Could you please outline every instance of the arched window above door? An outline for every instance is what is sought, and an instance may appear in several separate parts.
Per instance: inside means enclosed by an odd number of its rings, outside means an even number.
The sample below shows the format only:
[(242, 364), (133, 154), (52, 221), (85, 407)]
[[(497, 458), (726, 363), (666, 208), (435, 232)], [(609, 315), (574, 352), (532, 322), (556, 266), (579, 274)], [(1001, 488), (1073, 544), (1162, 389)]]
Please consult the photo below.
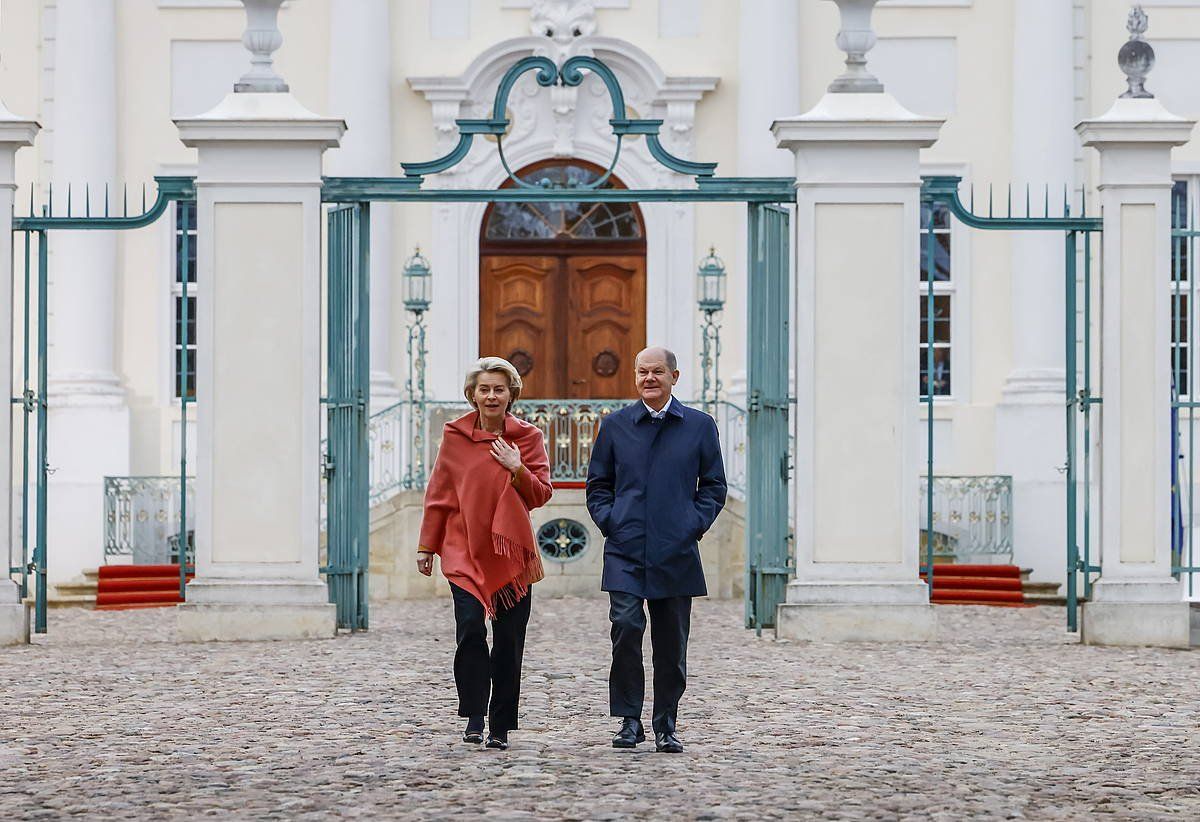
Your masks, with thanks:
[[(626, 203), (546, 202), (496, 202), (489, 211), (483, 233), (484, 240), (641, 240), (644, 236), (640, 215), (635, 205)], [(553, 188), (572, 188), (593, 183), (603, 173), (591, 164), (568, 160), (544, 162), (518, 172), (523, 180)], [(624, 188), (610, 178), (603, 188)]]

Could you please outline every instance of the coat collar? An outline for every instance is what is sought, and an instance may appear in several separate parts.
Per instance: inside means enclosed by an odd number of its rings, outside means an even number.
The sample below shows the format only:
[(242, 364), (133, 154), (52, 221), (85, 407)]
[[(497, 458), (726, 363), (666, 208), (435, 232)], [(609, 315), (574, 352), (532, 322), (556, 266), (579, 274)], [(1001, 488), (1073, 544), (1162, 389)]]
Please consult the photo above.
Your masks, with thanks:
[[(631, 406), (634, 410), (634, 423), (640, 423), (651, 419), (650, 412), (644, 402), (640, 398)], [(666, 411), (666, 415), (678, 418), (683, 420), (684, 415), (682, 410), (684, 406), (680, 400), (673, 395)]]
[[(478, 410), (473, 410), (448, 424), (460, 433), (475, 441), (491, 441), (497, 439), (497, 435), (493, 434), (482, 429), (478, 423), (479, 414)], [(506, 413), (503, 436), (511, 441), (521, 433), (521, 422), (510, 413)]]

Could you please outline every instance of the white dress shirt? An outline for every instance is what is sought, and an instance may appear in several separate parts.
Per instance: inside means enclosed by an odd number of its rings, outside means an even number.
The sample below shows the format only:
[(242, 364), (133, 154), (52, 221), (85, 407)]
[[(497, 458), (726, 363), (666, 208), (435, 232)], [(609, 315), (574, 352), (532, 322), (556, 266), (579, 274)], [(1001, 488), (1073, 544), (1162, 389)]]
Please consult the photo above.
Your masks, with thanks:
[(656, 411), (652, 408), (643, 400), (643, 404), (645, 406), (651, 417), (657, 420), (662, 420), (665, 416), (673, 401), (673, 397), (672, 395), (660, 411)]

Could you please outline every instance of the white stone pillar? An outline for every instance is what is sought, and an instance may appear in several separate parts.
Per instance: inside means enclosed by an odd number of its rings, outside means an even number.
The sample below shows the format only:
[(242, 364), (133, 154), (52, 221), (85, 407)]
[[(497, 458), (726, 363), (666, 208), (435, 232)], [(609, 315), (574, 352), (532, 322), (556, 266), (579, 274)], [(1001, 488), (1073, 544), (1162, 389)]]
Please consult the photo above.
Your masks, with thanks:
[[(49, 542), (53, 546), (48, 569), (50, 585), (71, 580), (103, 563), (103, 476), (129, 474), (130, 444), (130, 412), (116, 368), (116, 292), (117, 233), (109, 231), (55, 231), (49, 240), (49, 352), (48, 417), (50, 479), (47, 493)], [(116, 22), (113, 0), (59, 0), (55, 16), (54, 93), (52, 164), (56, 214), (66, 214), (66, 185), (71, 184), (71, 210), (84, 215), (86, 190), (90, 186), (91, 214), (102, 214), (104, 186), (117, 184)]]
[(282, 42), (274, 23), (280, 0), (245, 0), (253, 27), (244, 39), (256, 54), (255, 69), (216, 108), (198, 117), (176, 121), (184, 144), (198, 148), (197, 202), (199, 287), (207, 297), (198, 307), (196, 575), (178, 612), (179, 635), (188, 640), (324, 638), (335, 634), (335, 612), (318, 572), (320, 368), (321, 173), (323, 151), (337, 145), (346, 126), (342, 120), (320, 117), (305, 109), (270, 68), (270, 54)]
[(918, 511), (919, 443), (911, 434), (917, 430), (919, 231), (920, 149), (934, 144), (943, 121), (909, 113), (866, 72), (861, 57), (875, 42), (868, 21), (873, 0), (838, 0), (843, 16), (839, 45), (850, 54), (847, 71), (823, 98), (806, 114), (776, 121), (772, 129), (780, 145), (794, 152), (797, 184), (796, 248), (796, 576), (779, 611), (777, 635), (793, 639), (902, 641), (930, 639), (935, 632), (935, 618), (925, 585), (919, 579)]
[[(349, 129), (339, 148), (328, 152), (325, 165), (328, 176), (392, 176), (395, 172), (392, 161), (391, 54), (389, 0), (333, 0), (331, 8), (330, 57), (330, 109), (346, 120)], [(393, 375), (391, 353), (392, 313), (392, 223), (394, 212), (387, 203), (378, 203), (371, 207), (370, 260), (370, 404), (374, 411), (399, 401), (400, 393)]]
[[(996, 413), (996, 471), (1013, 476), (1014, 561), (1023, 567), (1033, 567), (1036, 579), (1063, 581), (1062, 545), (1065, 532), (1065, 478), (1060, 470), (1065, 450), (1063, 407), (1065, 400), (1065, 306), (1063, 238), (1060, 232), (1030, 231), (1009, 233), (1012, 255), (1010, 268), (1012, 363)], [(1074, 133), (1074, 61), (1072, 0), (1014, 0), (1011, 179), (1016, 193), (1015, 213), (1024, 214), (1025, 187), (1028, 183), (1038, 215), (1047, 183), (1052, 202), (1061, 203), (1063, 187), (1074, 188), (1074, 161), (1077, 139)]]
[(1155, 98), (1121, 98), (1101, 117), (1080, 123), (1077, 128), (1084, 144), (1100, 151), (1100, 197), (1103, 211), (1101, 373), (1103, 403), (1100, 409), (1101, 576), (1082, 612), (1082, 639), (1087, 644), (1187, 647), (1189, 643), (1189, 612), (1180, 581), (1171, 576), (1170, 500), (1171, 448), (1170, 298), (1171, 258), (1170, 228), (1171, 148), (1188, 142), (1195, 122), (1169, 114)]
[[(781, 112), (800, 111), (800, 42), (799, 4), (793, 0), (743, 0), (739, 5), (739, 30), (737, 114), (737, 175), (790, 177), (794, 172), (794, 157), (790, 152), (780, 149), (771, 135), (770, 126)], [(725, 381), (725, 396), (744, 408), (746, 392), (746, 371), (744, 365)], [(739, 217), (738, 245), (724, 256), (732, 264), (741, 257), (747, 243), (746, 216)], [(737, 300), (744, 303), (746, 295), (746, 271), (744, 265), (731, 271), (731, 292), (737, 290)], [(730, 337), (736, 326), (722, 331), (726, 350), (744, 357), (745, 343)], [(701, 236), (701, 246), (709, 242)]]
[[(12, 223), (15, 183), (15, 155), (21, 147), (31, 145), (40, 127), (36, 122), (15, 116), (0, 102), (0, 385), (4, 386), (6, 405), (13, 386), (13, 308)], [(5, 547), (0, 553), (4, 565), (0, 574), (0, 646), (29, 643), (29, 607), (21, 601), (19, 586), (10, 577), (9, 568), (17, 565), (21, 558), (17, 546), (13, 545), (12, 430), (13, 413), (11, 409), (0, 415), (0, 544)]]

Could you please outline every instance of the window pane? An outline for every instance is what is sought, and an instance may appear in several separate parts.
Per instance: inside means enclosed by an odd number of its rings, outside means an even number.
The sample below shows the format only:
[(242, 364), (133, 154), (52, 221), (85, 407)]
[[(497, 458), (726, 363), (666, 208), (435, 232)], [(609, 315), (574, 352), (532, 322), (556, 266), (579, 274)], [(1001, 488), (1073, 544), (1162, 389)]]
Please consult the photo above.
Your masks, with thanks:
[[(942, 229), (949, 229), (950, 225), (950, 211), (945, 205), (940, 203), (933, 207), (933, 227), (935, 230)], [(930, 212), (930, 206), (927, 204), (921, 204), (921, 221), (920, 226), (923, 231), (929, 228)]]
[[(951, 235), (947, 233), (934, 233), (933, 253), (934, 275), (935, 281), (948, 282), (951, 278)], [(920, 256), (920, 278), (923, 283), (928, 280), (929, 255), (930, 251), (928, 241), (929, 233), (923, 231), (921, 235)]]
[[(188, 313), (187, 324), (187, 370), (186, 381), (188, 397), (195, 397), (196, 351), (196, 297), (189, 296), (187, 300)], [(174, 384), (175, 395), (179, 396), (182, 375), (183, 359), (183, 300), (181, 296), (176, 296), (174, 302), (175, 317), (174, 322)]]
[[(935, 343), (950, 343), (951, 301), (950, 295), (939, 295), (934, 297), (934, 312), (933, 323), (934, 339)], [(920, 343), (925, 344), (928, 340), (928, 299), (927, 295), (922, 294), (920, 300)]]
[[(186, 379), (187, 397), (195, 398), (196, 376), (196, 351), (189, 346)], [(179, 396), (180, 392), (183, 358), (181, 349), (177, 347), (175, 353), (175, 395)]]
[[(1178, 180), (1174, 182), (1172, 193), (1172, 229), (1189, 229), (1192, 218), (1188, 204), (1188, 181)], [(1194, 240), (1190, 238), (1179, 236), (1172, 236), (1172, 279), (1181, 282), (1187, 281), (1189, 276), (1189, 262), (1191, 247)]]
[(1188, 395), (1189, 373), (1189, 365), (1190, 317), (1188, 312), (1189, 295), (1185, 293), (1172, 294), (1171, 316), (1170, 323), (1172, 344), (1170, 354), (1171, 358), (1172, 382), (1174, 389), (1181, 395)]
[[(506, 240), (544, 240), (573, 238), (588, 239), (639, 239), (643, 236), (642, 227), (634, 205), (627, 203), (531, 202), (498, 202), (490, 210), (484, 235), (487, 239)], [(562, 162), (521, 173), (522, 179), (554, 189), (567, 189), (590, 185), (599, 178), (599, 174), (590, 168), (570, 162)], [(609, 180), (600, 188), (612, 188)]]
[[(934, 396), (942, 396), (951, 394), (951, 351), (949, 347), (934, 346), (933, 390)], [(928, 375), (926, 359), (927, 348), (922, 346), (920, 352), (919, 388), (920, 396), (927, 397), (927, 391)]]

